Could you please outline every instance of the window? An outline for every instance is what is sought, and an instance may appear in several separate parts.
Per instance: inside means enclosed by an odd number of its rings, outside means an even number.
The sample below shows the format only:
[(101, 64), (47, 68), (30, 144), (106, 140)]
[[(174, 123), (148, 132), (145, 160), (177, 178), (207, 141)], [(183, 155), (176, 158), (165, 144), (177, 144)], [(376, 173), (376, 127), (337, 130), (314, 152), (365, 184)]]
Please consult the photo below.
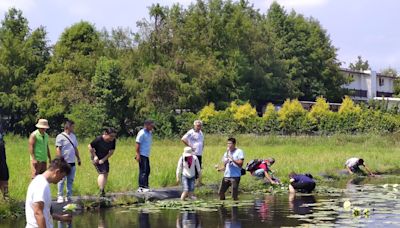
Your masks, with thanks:
[(384, 86), (384, 78), (379, 78), (379, 86)]

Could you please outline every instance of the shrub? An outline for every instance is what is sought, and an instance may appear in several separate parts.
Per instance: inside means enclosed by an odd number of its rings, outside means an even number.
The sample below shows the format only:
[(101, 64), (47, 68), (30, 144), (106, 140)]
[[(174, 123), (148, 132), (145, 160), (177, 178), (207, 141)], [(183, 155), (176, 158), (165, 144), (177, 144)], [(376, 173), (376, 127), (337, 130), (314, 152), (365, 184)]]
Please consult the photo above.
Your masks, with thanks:
[(217, 115), (218, 115), (218, 111), (215, 110), (215, 105), (214, 103), (210, 103), (209, 105), (202, 107), (204, 108), (200, 110), (199, 115), (200, 119), (204, 121), (204, 122), (208, 122), (211, 118)]
[(321, 133), (326, 134), (330, 131), (327, 124), (329, 120), (330, 121), (333, 120), (331, 116), (334, 113), (329, 109), (329, 105), (323, 97), (318, 97), (315, 104), (312, 107), (309, 113), (308, 112), (308, 117), (311, 122), (312, 126), (309, 127), (315, 128), (314, 127)]
[(193, 122), (197, 119), (197, 115), (191, 112), (186, 112), (176, 116), (176, 123), (177, 133), (181, 136), (183, 136), (188, 130), (193, 128)]
[(266, 108), (264, 115), (263, 113), (264, 127), (266, 128), (264, 128), (266, 132), (274, 133), (279, 131), (280, 130), (278, 117), (278, 113), (275, 109), (274, 105), (271, 103), (269, 103)]
[(233, 114), (233, 119), (236, 123), (238, 125), (239, 131), (239, 132), (244, 133), (251, 133), (260, 132), (260, 130), (258, 126), (259, 124), (259, 117), (258, 117), (256, 109), (252, 107), (250, 103), (246, 102), (245, 104), (241, 105), (237, 105), (233, 102), (232, 106), (227, 109)]
[(353, 101), (347, 96), (345, 96), (341, 105), (338, 112), (339, 116), (338, 127), (338, 131), (342, 133), (355, 133), (358, 129), (361, 114), (362, 110), (360, 106), (359, 105), (355, 105)]
[(287, 99), (278, 113), (279, 117), (278, 118), (280, 122), (280, 126), (284, 132), (288, 134), (292, 134), (295, 133), (295, 134), (308, 132), (311, 128), (311, 121), (307, 116), (307, 112), (302, 106), (300, 102), (296, 99), (291, 101), (292, 100)]

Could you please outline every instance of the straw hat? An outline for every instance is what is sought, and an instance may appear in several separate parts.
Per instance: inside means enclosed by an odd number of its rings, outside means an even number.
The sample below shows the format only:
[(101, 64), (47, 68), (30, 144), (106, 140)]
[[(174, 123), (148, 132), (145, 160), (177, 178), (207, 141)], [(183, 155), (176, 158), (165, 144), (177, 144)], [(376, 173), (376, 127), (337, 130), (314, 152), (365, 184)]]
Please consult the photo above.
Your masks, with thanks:
[(35, 125), (37, 128), (46, 129), (50, 128), (48, 122), (48, 120), (44, 119), (39, 119), (37, 124)]
[(193, 155), (193, 151), (191, 147), (185, 147), (184, 149), (183, 156), (185, 156), (185, 157)]

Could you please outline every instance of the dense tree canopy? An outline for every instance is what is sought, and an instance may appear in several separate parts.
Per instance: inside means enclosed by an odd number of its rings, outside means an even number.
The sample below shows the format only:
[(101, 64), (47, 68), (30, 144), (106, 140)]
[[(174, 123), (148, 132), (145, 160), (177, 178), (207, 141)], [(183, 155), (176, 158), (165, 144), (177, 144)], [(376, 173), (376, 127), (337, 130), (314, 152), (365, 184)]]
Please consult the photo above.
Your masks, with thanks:
[(115, 28), (110, 31), (99, 31), (91, 23), (83, 21), (66, 28), (52, 50), (47, 42), (45, 28), (39, 28), (31, 32), (21, 11), (12, 9), (6, 14), (0, 29), (0, 77), (3, 82), (0, 86), (1, 117), (11, 119), (11, 126), (30, 126), (37, 117), (48, 118), (53, 126), (58, 127), (65, 118), (80, 118), (93, 125), (89, 128), (77, 127), (85, 136), (105, 125), (113, 125), (127, 134), (147, 116), (167, 120), (178, 110), (189, 110), (196, 112), (209, 103), (214, 103), (217, 109), (225, 109), (235, 100), (248, 101), (259, 110), (269, 102), (281, 103), (288, 98), (312, 100), (321, 95), (331, 101), (339, 101), (343, 95), (341, 85), (345, 83), (345, 77), (339, 71), (339, 63), (336, 58), (337, 49), (333, 46), (327, 33), (316, 19), (305, 17), (293, 11), (289, 13), (277, 3), (273, 3), (266, 14), (261, 13), (245, 0), (236, 2), (228, 0), (199, 0), (185, 8), (178, 4), (168, 7), (155, 4), (149, 7), (150, 20), (137, 21), (138, 32), (134, 33), (128, 28)]
[(36, 106), (33, 99), (35, 93), (34, 82), (38, 74), (43, 71), (50, 57), (49, 48), (46, 39), (46, 30), (42, 27), (31, 31), (28, 25), (27, 19), (23, 17), (21, 11), (14, 9), (10, 9), (1, 22), (0, 33), (0, 117), (8, 120), (8, 128), (13, 131), (25, 133), (28, 131), (25, 127), (35, 123), (36, 113)]

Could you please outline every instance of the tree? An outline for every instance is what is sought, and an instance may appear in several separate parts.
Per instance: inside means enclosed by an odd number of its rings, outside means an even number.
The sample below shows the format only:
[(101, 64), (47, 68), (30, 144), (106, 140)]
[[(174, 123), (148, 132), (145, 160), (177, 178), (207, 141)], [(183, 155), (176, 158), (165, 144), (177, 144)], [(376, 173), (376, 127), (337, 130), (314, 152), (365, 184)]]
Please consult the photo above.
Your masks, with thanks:
[(391, 67), (388, 67), (386, 68), (382, 70), (381, 69), (381, 74), (389, 76), (395, 77), (399, 76), (397, 70)]
[(1, 22), (0, 33), (0, 118), (8, 120), (9, 130), (19, 133), (27, 133), (33, 128), (36, 121), (36, 105), (33, 98), (35, 91), (34, 82), (39, 73), (43, 70), (50, 57), (49, 48), (46, 39), (46, 32), (44, 28), (40, 27), (31, 32), (26, 18), (22, 16), (22, 11), (12, 8), (7, 13)]
[(358, 60), (354, 63), (350, 63), (349, 67), (351, 70), (355, 70), (360, 71), (370, 70), (370, 66), (369, 65), (368, 60), (366, 60), (364, 61), (361, 56), (358, 56), (357, 59)]
[(116, 60), (110, 60), (105, 57), (101, 57), (98, 61), (95, 74), (92, 79), (91, 86), (92, 93), (95, 98), (95, 103), (99, 110), (101, 110), (105, 118), (104, 119), (103, 125), (116, 127), (120, 128), (125, 117), (126, 113), (120, 111), (125, 109), (127, 105), (127, 101), (125, 91), (123, 88), (123, 79), (121, 75), (120, 70), (119, 62)]
[(267, 23), (269, 31), (273, 34), (277, 51), (276, 58), (283, 63), (283, 67), (285, 75), (282, 79), (290, 90), (289, 97), (305, 100), (314, 100), (319, 96), (324, 96), (331, 100), (339, 100), (343, 93), (341, 87), (346, 81), (345, 77), (339, 73), (339, 63), (337, 60), (336, 48), (331, 44), (329, 37), (321, 26), (318, 21), (312, 18), (305, 18), (293, 11), (289, 15), (278, 3), (274, 2), (270, 7), (267, 14)]
[(73, 106), (83, 102), (89, 104), (95, 101), (95, 97), (91, 93), (91, 81), (95, 73), (98, 58), (102, 55), (102, 44), (99, 38), (99, 34), (91, 23), (81, 21), (73, 25), (65, 30), (56, 44), (54, 50), (51, 60), (47, 65), (45, 70), (40, 74), (36, 81), (37, 90), (35, 96), (38, 106), (40, 116), (47, 118), (55, 125), (60, 124), (65, 119), (67, 114), (71, 112)]

